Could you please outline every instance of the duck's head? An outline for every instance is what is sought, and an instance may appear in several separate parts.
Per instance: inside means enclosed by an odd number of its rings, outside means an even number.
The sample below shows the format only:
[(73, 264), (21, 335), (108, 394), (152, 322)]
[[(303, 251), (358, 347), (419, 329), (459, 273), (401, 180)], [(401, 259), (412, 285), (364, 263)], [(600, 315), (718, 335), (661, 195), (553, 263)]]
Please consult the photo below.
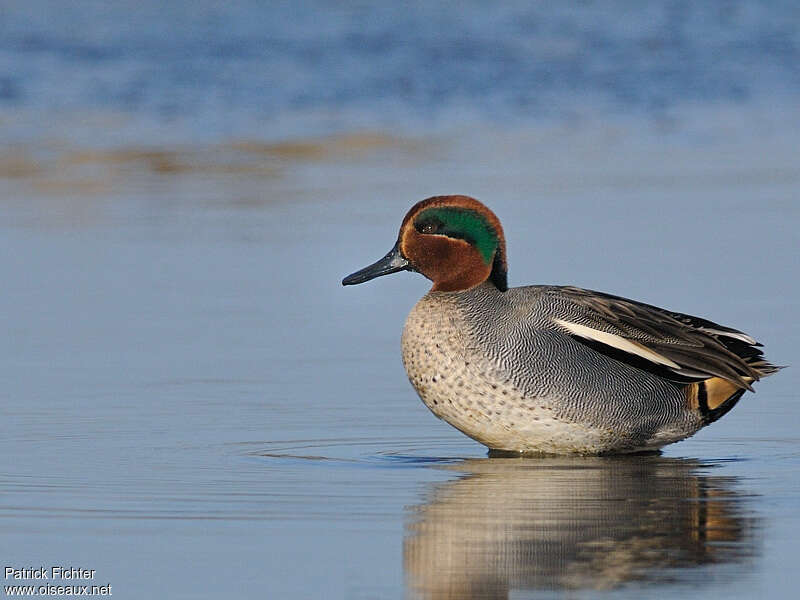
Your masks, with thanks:
[(507, 271), (505, 241), (500, 221), (492, 211), (475, 199), (467, 196), (452, 195), (433, 197), (420, 201), (409, 210), (402, 223), (396, 244), (385, 256), (375, 263), (348, 276), (342, 281), (343, 285), (359, 284), (380, 276), (404, 270), (418, 271), (433, 282), (432, 291), (458, 291), (470, 289), (488, 280), (501, 291), (507, 290)]

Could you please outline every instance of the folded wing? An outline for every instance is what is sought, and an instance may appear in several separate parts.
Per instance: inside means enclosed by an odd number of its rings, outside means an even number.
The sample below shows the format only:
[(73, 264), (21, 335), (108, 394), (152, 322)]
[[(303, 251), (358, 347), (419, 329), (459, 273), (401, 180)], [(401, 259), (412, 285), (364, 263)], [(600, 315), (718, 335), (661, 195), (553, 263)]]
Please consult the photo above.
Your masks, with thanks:
[(752, 390), (750, 383), (775, 372), (778, 368), (764, 358), (758, 342), (747, 334), (697, 317), (669, 311), (650, 305), (603, 293), (572, 287), (554, 287), (547, 290), (552, 302), (559, 306), (558, 317), (553, 318), (553, 323), (578, 341), (613, 358), (679, 383), (690, 383), (716, 377), (723, 379), (739, 389)]

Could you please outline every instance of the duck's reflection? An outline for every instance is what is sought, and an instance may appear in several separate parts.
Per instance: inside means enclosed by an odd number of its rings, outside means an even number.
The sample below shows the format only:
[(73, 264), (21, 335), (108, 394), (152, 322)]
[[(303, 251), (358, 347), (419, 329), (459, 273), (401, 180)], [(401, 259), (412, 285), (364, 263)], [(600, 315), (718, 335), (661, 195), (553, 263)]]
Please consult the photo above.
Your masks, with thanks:
[(699, 576), (697, 566), (744, 561), (755, 554), (753, 506), (747, 496), (736, 490), (736, 479), (709, 473), (712, 469), (695, 461), (648, 456), (616, 458), (474, 459), (449, 467), (465, 473), (461, 479), (435, 486), (427, 503), (412, 508), (404, 542), (404, 564), (411, 591), (425, 598), (506, 598), (513, 589), (607, 589), (631, 582), (688, 581)]

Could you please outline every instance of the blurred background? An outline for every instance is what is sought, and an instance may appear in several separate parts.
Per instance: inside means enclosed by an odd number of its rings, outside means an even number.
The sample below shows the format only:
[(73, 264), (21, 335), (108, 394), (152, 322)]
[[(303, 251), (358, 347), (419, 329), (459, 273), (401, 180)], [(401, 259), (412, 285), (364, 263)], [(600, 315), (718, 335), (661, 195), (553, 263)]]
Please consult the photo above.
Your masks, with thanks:
[(407, 2), (1, 1), (0, 12), (0, 543), (7, 566), (58, 564), (94, 568), (118, 597), (521, 597), (562, 594), (639, 598), (656, 585), (660, 597), (784, 596), (795, 590), (800, 464), (796, 375), (791, 368), (761, 383), (723, 420), (649, 461), (500, 461), (428, 413), (408, 384), (398, 355), (403, 319), (429, 283), (406, 272), (345, 290), (340, 278), (382, 256), (392, 245), (405, 210), (430, 194), (464, 193), (485, 201), (502, 219), (508, 241), (511, 285), (543, 283), (580, 285), (703, 316), (753, 334), (776, 364), (800, 365), (798, 314), (800, 225), (800, 10), (796, 2)]
[[(3, 177), (35, 179), (48, 189), (81, 187), (96, 194), (132, 169), (177, 178), (195, 172), (268, 176), (282, 159), (310, 159), (328, 152), (341, 156), (351, 145), (370, 153), (394, 136), (417, 139), (474, 132), (476, 128), (533, 133), (558, 127), (581, 133), (597, 128), (628, 127), (641, 135), (682, 136), (699, 144), (727, 134), (758, 138), (797, 124), (798, 67), (798, 10), (794, 3), (690, 2), (615, 2), (575, 4), (507, 2), (490, 9), (480, 2), (363, 3), (359, 2), (132, 2), (8, 0), (0, 8), (0, 105), (2, 109)], [(320, 139), (343, 135), (347, 141), (331, 148), (319, 147)]]

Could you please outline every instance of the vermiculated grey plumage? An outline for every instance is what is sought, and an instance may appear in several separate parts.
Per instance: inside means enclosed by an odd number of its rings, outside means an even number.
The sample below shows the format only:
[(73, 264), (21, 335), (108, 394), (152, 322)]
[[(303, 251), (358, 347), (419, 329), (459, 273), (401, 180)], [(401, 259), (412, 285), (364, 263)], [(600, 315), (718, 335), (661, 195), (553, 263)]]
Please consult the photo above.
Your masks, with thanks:
[[(617, 452), (656, 448), (689, 436), (708, 422), (706, 415), (687, 401), (687, 382), (716, 377), (724, 378), (737, 388), (750, 388), (750, 382), (775, 371), (745, 334), (713, 323), (622, 298), (572, 287), (538, 286), (512, 288), (503, 293), (489, 282), (460, 292), (431, 292), (420, 301), (409, 316), (403, 336), (403, 356), (409, 378), (427, 406), (438, 416), (491, 448), (536, 452)], [(580, 325), (642, 345), (642, 356), (654, 352), (678, 368), (655, 364), (635, 354), (610, 349), (599, 351), (560, 325), (559, 321)]]

